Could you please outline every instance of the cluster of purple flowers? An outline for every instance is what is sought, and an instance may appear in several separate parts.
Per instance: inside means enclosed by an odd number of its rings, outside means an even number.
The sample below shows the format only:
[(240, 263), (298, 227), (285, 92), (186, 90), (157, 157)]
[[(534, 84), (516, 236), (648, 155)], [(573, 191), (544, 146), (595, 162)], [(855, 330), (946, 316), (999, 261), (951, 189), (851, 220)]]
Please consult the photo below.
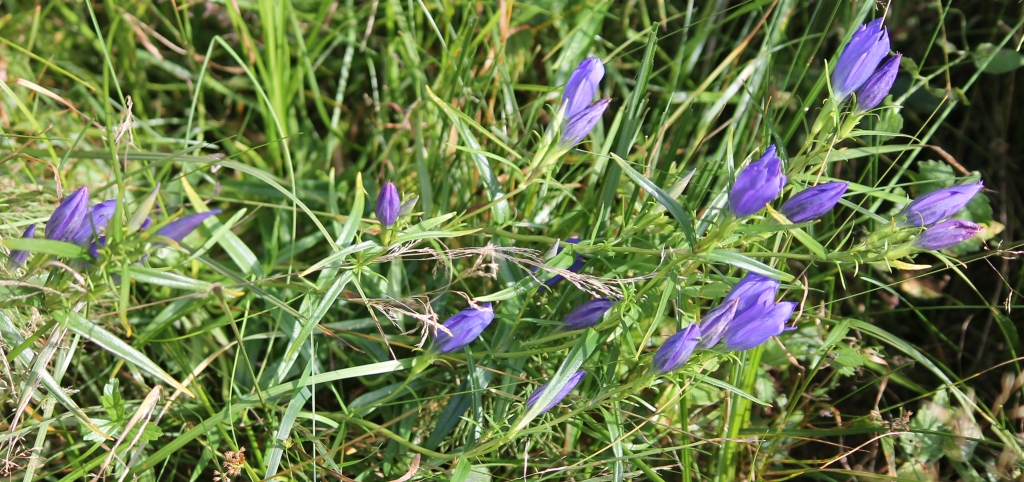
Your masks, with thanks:
[[(45, 226), (45, 239), (71, 243), (88, 249), (94, 258), (98, 258), (98, 249), (106, 244), (105, 231), (114, 215), (116, 200), (106, 200), (89, 207), (89, 192), (87, 187), (83, 186), (64, 199), (52, 213)], [(220, 213), (219, 208), (207, 212), (188, 215), (167, 224), (156, 231), (157, 236), (179, 242), (201, 224), (206, 218)], [(14, 250), (9, 256), (12, 262), (17, 265), (25, 264), (29, 256), (30, 252)], [(33, 224), (24, 231), (23, 238), (34, 238), (37, 225)], [(152, 224), (152, 219), (147, 216), (138, 228), (144, 230)]]
[(882, 17), (860, 26), (847, 44), (836, 64), (832, 77), (832, 85), (835, 96), (840, 101), (844, 100), (852, 93), (856, 93), (857, 105), (856, 109), (858, 113), (873, 109), (887, 96), (895, 80), (900, 64), (901, 54), (897, 54), (882, 62), (889, 54), (889, 39)]
[[(688, 325), (666, 340), (653, 355), (653, 369), (655, 374), (667, 374), (683, 367), (696, 350), (717, 348), (732, 351), (750, 350), (785, 331), (798, 303), (778, 300), (780, 285), (779, 281), (754, 273), (747, 273), (733, 288), (719, 305), (707, 312), (702, 321)], [(899, 67), (900, 55), (889, 56), (889, 40), (881, 18), (859, 27), (841, 55), (832, 76), (833, 91), (840, 102), (855, 93), (857, 99), (856, 114), (875, 108), (888, 94)], [(942, 249), (971, 237), (981, 229), (973, 222), (948, 219), (962, 209), (981, 188), (981, 182), (936, 191), (911, 202), (900, 215), (900, 227), (927, 227), (912, 244), (921, 249)], [(566, 149), (578, 144), (596, 126), (609, 103), (608, 98), (593, 102), (605, 69), (597, 58), (587, 58), (572, 73), (563, 93), (560, 147)], [(784, 166), (775, 146), (771, 144), (757, 161), (751, 163), (738, 174), (728, 196), (729, 210), (737, 217), (751, 216), (759, 212), (781, 194), (788, 180)], [(434, 348), (439, 354), (448, 354), (467, 346), (480, 336), (495, 317), (490, 303), (482, 303), (462, 310), (448, 319), (437, 333)], [(780, 206), (779, 212), (793, 223), (810, 222), (825, 216), (841, 199), (850, 186), (845, 182), (827, 182), (798, 191)], [(596, 326), (617, 301), (607, 298), (598, 298), (581, 303), (562, 319), (564, 330), (582, 330)], [(394, 184), (386, 182), (378, 195), (376, 215), (384, 229), (393, 226), (401, 214), (400, 198)], [(579, 369), (540, 412), (549, 411), (569, 394), (586, 376), (587, 372)], [(544, 383), (527, 399), (526, 407), (535, 405), (549, 385)], [(584, 266), (584, 259), (577, 254), (569, 271), (576, 272)], [(553, 288), (563, 277), (554, 276), (543, 283), (540, 289)], [(580, 241), (577, 237), (565, 241), (574, 245)]]

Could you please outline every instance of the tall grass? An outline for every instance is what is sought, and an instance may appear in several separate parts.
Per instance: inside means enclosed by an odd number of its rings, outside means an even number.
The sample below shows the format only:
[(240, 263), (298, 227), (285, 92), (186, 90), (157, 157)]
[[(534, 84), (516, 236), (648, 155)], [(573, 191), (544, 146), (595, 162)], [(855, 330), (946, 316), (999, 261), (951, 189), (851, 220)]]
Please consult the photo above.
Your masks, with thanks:
[[(513, 480), (1013, 480), (1024, 470), (1018, 292), (1024, 285), (1019, 236), (1017, 71), (1022, 65), (1020, 7), (1010, 2), (894, 2), (767, 0), (696, 2), (450, 2), (259, 0), (218, 2), (7, 0), (0, 22), (0, 244), (34, 253), (23, 268), (0, 259), (0, 403), (0, 474), (13, 480)], [(678, 372), (653, 378), (650, 357), (676, 330), (701, 320), (747, 271), (782, 280), (781, 298), (801, 303), (788, 331), (749, 351), (701, 350)], [(853, 127), (829, 103), (828, 71), (857, 25), (883, 15), (903, 64), (892, 98)], [(723, 213), (735, 174), (774, 143), (790, 170), (786, 196), (827, 179), (850, 181), (850, 194), (822, 221), (792, 225), (771, 209), (737, 221)], [(984, 225), (983, 234), (948, 251), (894, 254), (892, 219), (908, 200), (937, 188), (981, 178), (988, 188), (962, 214)], [(561, 91), (574, 67), (588, 55), (600, 58), (607, 69), (599, 94), (613, 102), (586, 141), (562, 156), (544, 156), (545, 136), (558, 130)], [(98, 200), (117, 199), (117, 213), (97, 258), (67, 243), (17, 239), (29, 224), (45, 222), (63, 197), (84, 184)], [(441, 357), (429, 349), (440, 323), (464, 307), (493, 300), (496, 319), (469, 347)], [(128, 221), (158, 185), (153, 222), (217, 208), (222, 210), (181, 243), (161, 247), (152, 230), (133, 231)], [(582, 332), (561, 330), (561, 317), (596, 295), (620, 299), (596, 327)], [(382, 229), (373, 215), (377, 193), (387, 179), (414, 205), (394, 229)], [(563, 402), (544, 415), (524, 402), (544, 382), (558, 388), (580, 367), (589, 374)], [(569, 279), (547, 290), (537, 285), (554, 273)], [(578, 254), (587, 261), (578, 274), (566, 270)]]

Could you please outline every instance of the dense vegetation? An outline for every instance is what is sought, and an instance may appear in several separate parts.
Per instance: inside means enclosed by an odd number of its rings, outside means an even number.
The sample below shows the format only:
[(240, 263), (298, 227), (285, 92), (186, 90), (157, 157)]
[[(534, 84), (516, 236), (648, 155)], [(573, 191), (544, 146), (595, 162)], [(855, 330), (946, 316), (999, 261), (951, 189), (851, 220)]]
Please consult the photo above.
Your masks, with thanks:
[[(1019, 74), (1024, 13), (1017, 2), (715, 1), (464, 2), (261, 0), (200, 1), (108, 0), (6, 0), (0, 4), (0, 473), (13, 480), (762, 480), (1019, 480), (1024, 478), (1024, 375), (1020, 369), (1021, 238)], [(898, 71), (890, 96), (844, 81), (842, 53), (860, 26), (883, 18), (889, 42), (865, 72)], [(916, 222), (911, 201), (970, 187), (961, 205), (929, 221)], [(787, 199), (828, 182), (847, 184), (794, 207)], [(570, 80), (580, 63), (596, 81), (585, 89)]]

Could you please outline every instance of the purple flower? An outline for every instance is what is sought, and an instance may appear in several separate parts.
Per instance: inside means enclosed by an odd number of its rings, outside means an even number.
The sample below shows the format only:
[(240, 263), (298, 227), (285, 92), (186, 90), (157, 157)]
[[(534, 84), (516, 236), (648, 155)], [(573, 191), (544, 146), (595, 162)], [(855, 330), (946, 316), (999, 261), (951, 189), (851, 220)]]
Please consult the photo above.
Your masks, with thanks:
[(116, 200), (111, 199), (100, 203), (92, 207), (79, 227), (71, 241), (73, 243), (80, 246), (87, 245), (104, 231), (114, 213), (116, 204)]
[(742, 217), (751, 215), (758, 212), (779, 195), (788, 177), (782, 173), (781, 159), (776, 156), (776, 147), (772, 144), (757, 162), (752, 163), (740, 172), (729, 195), (729, 203), (731, 211), (737, 216)]
[(719, 342), (724, 335), (726, 329), (734, 317), (739, 303), (738, 298), (730, 301), (726, 301), (722, 304), (708, 312), (700, 324), (701, 339), (697, 346), (700, 348), (711, 348)]
[(87, 186), (83, 186), (62, 201), (54, 211), (46, 224), (45, 239), (68, 242), (72, 240), (82, 223), (88, 210), (89, 192)]
[(780, 302), (778, 303), (760, 303), (742, 314), (737, 314), (730, 323), (725, 332), (723, 339), (727, 350), (739, 351), (753, 348), (759, 346), (773, 336), (780, 334), (785, 329), (785, 325), (794, 312), (797, 302)]
[(593, 129), (600, 120), (604, 112), (610, 103), (610, 99), (603, 99), (588, 107), (569, 119), (561, 134), (560, 146), (566, 148), (574, 146), (583, 140)]
[(792, 197), (781, 206), (780, 210), (792, 223), (800, 223), (817, 219), (821, 217), (829, 211), (836, 205), (848, 188), (848, 182), (830, 182), (805, 189)]
[(581, 62), (570, 76), (563, 94), (562, 102), (565, 107), (564, 115), (567, 120), (576, 116), (591, 105), (605, 72), (603, 64), (598, 58), (590, 57)]
[(971, 199), (983, 188), (982, 181), (974, 183), (946, 188), (930, 192), (914, 200), (905, 207), (897, 217), (901, 221), (897, 224), (903, 227), (907, 226), (926, 227), (953, 216), (966, 206)]
[[(18, 250), (12, 250), (9, 255), (10, 260), (15, 266), (24, 264), (27, 260), (30, 254), (28, 251)], [(30, 239), (34, 238), (35, 232), (36, 224), (32, 224), (27, 227), (22, 236), (23, 239)]]
[(397, 188), (391, 181), (387, 181), (382, 187), (377, 198), (376, 213), (378, 219), (384, 228), (389, 228), (394, 225), (400, 215), (401, 205), (399, 194)]
[(740, 350), (748, 348), (736, 348), (755, 342), (753, 346), (757, 346), (770, 337), (781, 333), (785, 320), (775, 323), (773, 317), (782, 315), (785, 308), (784, 303), (774, 303), (780, 286), (779, 281), (753, 273), (747, 273), (733, 288), (720, 306), (710, 311), (701, 324), (702, 339), (697, 346), (701, 348), (711, 348), (724, 338), (728, 350)]
[(166, 225), (157, 231), (157, 235), (163, 236), (172, 239), (177, 242), (181, 242), (183, 238), (192, 232), (208, 218), (220, 213), (221, 209), (214, 209), (209, 211), (185, 216)]
[(837, 99), (843, 100), (851, 93), (861, 88), (875, 71), (877, 66), (889, 52), (889, 38), (881, 17), (867, 24), (861, 25), (848, 42), (835, 65), (832, 76), (832, 88)]
[(436, 334), (435, 347), (440, 353), (445, 354), (456, 351), (468, 345), (476, 339), (492, 321), (494, 317), (494, 313), (490, 303), (482, 303), (479, 308), (471, 307), (464, 309), (451, 317), (442, 325), (451, 332), (451, 336), (439, 329)]
[[(558, 392), (553, 400), (541, 410), (541, 414), (545, 413), (551, 409), (564, 399), (583, 379), (587, 374), (585, 370), (580, 370), (571, 376), (568, 381)], [(526, 408), (532, 407), (542, 395), (548, 384), (543, 384), (527, 399)]]
[(669, 338), (658, 350), (654, 355), (653, 364), (654, 369), (662, 374), (670, 373), (682, 367), (690, 357), (697, 346), (701, 338), (701, 328), (696, 324), (690, 324)]
[[(585, 259), (581, 256), (577, 254), (574, 259), (572, 264), (566, 269), (571, 272), (574, 273), (578, 272), (585, 265)], [(552, 288), (565, 279), (560, 275), (555, 275), (544, 282), (543, 285), (547, 288), (541, 288), (541, 291), (548, 288)], [(575, 244), (579, 243), (579, 237), (573, 236), (563, 241), (566, 243)], [(561, 252), (564, 248), (560, 245), (556, 251), (556, 255)], [(534, 268), (531, 272), (532, 274), (536, 274), (539, 268)]]
[(965, 220), (948, 220), (937, 224), (927, 229), (918, 237), (913, 242), (913, 246), (927, 250), (940, 250), (952, 247), (975, 236), (982, 231), (982, 227), (973, 222)]
[(857, 92), (856, 97), (857, 105), (855, 110), (859, 113), (864, 112), (873, 108), (880, 104), (883, 99), (887, 96), (895, 80), (900, 66), (901, 54), (897, 54), (884, 62), (867, 80), (860, 88)]
[(599, 298), (585, 302), (574, 309), (567, 315), (562, 320), (568, 330), (579, 330), (588, 328), (597, 324), (606, 312), (613, 306), (615, 302), (607, 298)]

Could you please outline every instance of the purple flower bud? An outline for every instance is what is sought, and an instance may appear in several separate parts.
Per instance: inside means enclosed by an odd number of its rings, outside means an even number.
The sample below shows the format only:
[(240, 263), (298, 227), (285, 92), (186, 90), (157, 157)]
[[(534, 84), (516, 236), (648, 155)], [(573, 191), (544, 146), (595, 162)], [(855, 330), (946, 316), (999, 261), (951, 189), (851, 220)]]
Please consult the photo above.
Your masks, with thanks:
[[(555, 398), (546, 406), (541, 410), (541, 414), (545, 413), (550, 410), (560, 402), (583, 380), (588, 372), (581, 370), (571, 376), (568, 381), (558, 392)], [(526, 408), (532, 407), (542, 395), (548, 384), (543, 384), (527, 399)]]
[(902, 227), (910, 226), (921, 227), (927, 227), (953, 216), (966, 206), (971, 199), (983, 188), (982, 181), (946, 188), (930, 192), (914, 200), (905, 207), (897, 217), (899, 220), (898, 225)]
[(785, 325), (794, 312), (797, 302), (780, 302), (778, 303), (764, 303), (753, 307), (744, 313), (736, 315), (727, 328), (723, 338), (727, 350), (739, 351), (753, 348), (759, 346), (773, 336), (780, 334), (785, 329)]
[(99, 203), (92, 207), (79, 227), (71, 241), (73, 243), (81, 246), (86, 245), (102, 233), (105, 229), (114, 213), (116, 201), (112, 199)]
[(717, 344), (724, 335), (726, 329), (734, 317), (740, 300), (736, 299), (726, 302), (708, 312), (700, 324), (701, 339), (697, 346), (700, 348), (711, 348)]
[(62, 201), (54, 211), (46, 224), (45, 239), (60, 241), (71, 241), (81, 225), (88, 211), (88, 204), (89, 192), (87, 186), (83, 186)]
[(729, 195), (729, 203), (731, 211), (737, 216), (742, 217), (752, 215), (763, 209), (765, 205), (777, 197), (780, 193), (787, 180), (787, 176), (782, 173), (782, 160), (776, 156), (776, 147), (772, 144), (757, 162), (752, 163), (740, 172)]
[[(581, 255), (576, 255), (572, 264), (566, 269), (569, 271), (575, 273), (582, 269), (585, 263), (585, 259)], [(553, 287), (565, 279), (560, 275), (555, 275), (544, 282), (543, 285), (547, 288), (541, 288), (541, 292), (545, 289)], [(579, 237), (573, 236), (563, 241), (564, 243), (575, 244), (579, 243)], [(564, 248), (560, 245), (556, 251), (556, 255), (561, 252)], [(536, 274), (540, 268), (534, 268), (531, 272), (532, 274)]]
[(378, 219), (384, 228), (389, 228), (394, 225), (398, 218), (401, 208), (401, 203), (398, 191), (396, 187), (391, 181), (387, 181), (382, 187), (377, 198), (376, 213)]
[(582, 61), (570, 76), (564, 91), (562, 102), (565, 107), (564, 117), (570, 120), (591, 105), (605, 72), (603, 64), (598, 58), (591, 57)]
[(697, 346), (701, 338), (701, 328), (696, 324), (690, 324), (669, 338), (657, 351), (654, 356), (653, 362), (653, 366), (656, 371), (662, 374), (670, 373), (682, 367), (690, 357)]
[(965, 220), (948, 220), (937, 224), (927, 229), (918, 237), (913, 242), (913, 246), (921, 249), (930, 250), (940, 250), (952, 247), (975, 236), (982, 231), (982, 227), (973, 222)]
[(601, 119), (604, 112), (610, 103), (610, 99), (603, 99), (588, 107), (569, 119), (561, 134), (560, 147), (565, 148), (574, 146), (583, 140), (593, 129)]
[(157, 235), (163, 236), (172, 239), (177, 242), (181, 242), (184, 238), (193, 231), (208, 218), (220, 213), (221, 209), (214, 209), (209, 211), (185, 216), (168, 224), (157, 231)]
[(450, 331), (451, 336), (439, 329), (436, 334), (435, 346), (440, 353), (445, 354), (456, 351), (468, 345), (476, 339), (493, 320), (494, 314), (490, 303), (482, 303), (479, 308), (470, 306), (451, 317), (442, 325)]
[(843, 100), (851, 93), (859, 89), (875, 71), (877, 66), (889, 53), (889, 38), (881, 17), (867, 24), (861, 25), (848, 42), (835, 65), (832, 76), (832, 87), (837, 100)]
[(743, 314), (754, 306), (767, 302), (774, 302), (778, 290), (780, 286), (779, 281), (754, 273), (747, 273), (733, 288), (725, 299), (726, 302), (738, 300), (738, 304), (736, 312), (737, 315)]
[[(12, 250), (9, 255), (10, 260), (15, 266), (24, 264), (27, 260), (30, 254), (28, 251), (18, 250)], [(34, 238), (35, 232), (36, 224), (32, 224), (27, 227), (22, 236), (23, 239), (30, 239)]]
[(855, 110), (859, 113), (864, 112), (873, 108), (880, 104), (883, 99), (889, 94), (897, 75), (900, 66), (901, 54), (897, 54), (884, 62), (867, 80), (860, 88), (857, 92), (856, 97), (857, 105)]
[(834, 207), (848, 188), (848, 182), (829, 182), (805, 189), (792, 197), (781, 206), (780, 210), (792, 223), (799, 223), (814, 220), (820, 218)]
[(574, 309), (567, 315), (562, 320), (568, 330), (582, 330), (596, 325), (607, 311), (613, 306), (615, 302), (606, 298), (599, 298), (585, 302)]

